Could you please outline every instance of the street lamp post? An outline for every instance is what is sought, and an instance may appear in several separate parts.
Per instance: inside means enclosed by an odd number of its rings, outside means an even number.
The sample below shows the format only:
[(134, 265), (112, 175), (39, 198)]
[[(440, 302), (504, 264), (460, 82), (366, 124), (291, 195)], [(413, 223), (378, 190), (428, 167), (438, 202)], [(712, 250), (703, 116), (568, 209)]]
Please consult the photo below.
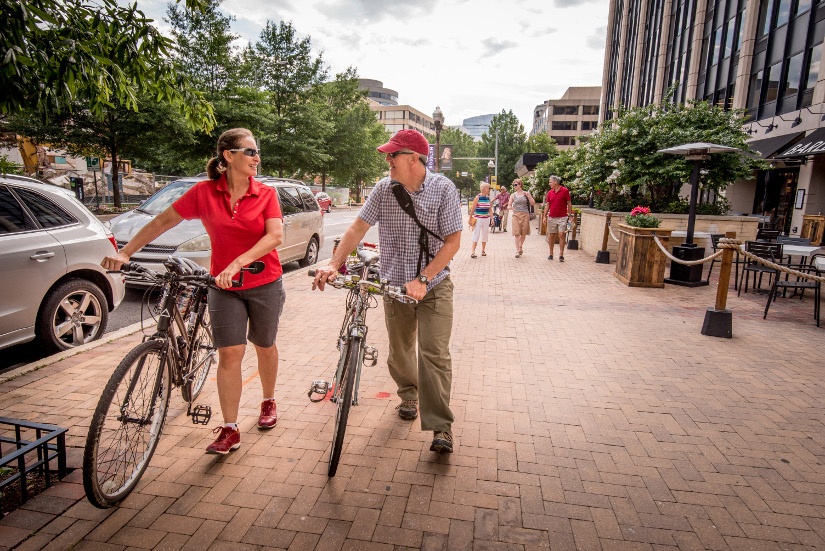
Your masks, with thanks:
[(436, 133), (436, 146), (434, 155), (435, 157), (435, 171), (436, 173), (440, 172), (440, 134), (443, 127), (444, 117), (443, 113), (438, 105), (432, 115)]
[(489, 170), (490, 178), (489, 182), (492, 186), (492, 177), (496, 168), (496, 163), (492, 160), (490, 160), (487, 165)]

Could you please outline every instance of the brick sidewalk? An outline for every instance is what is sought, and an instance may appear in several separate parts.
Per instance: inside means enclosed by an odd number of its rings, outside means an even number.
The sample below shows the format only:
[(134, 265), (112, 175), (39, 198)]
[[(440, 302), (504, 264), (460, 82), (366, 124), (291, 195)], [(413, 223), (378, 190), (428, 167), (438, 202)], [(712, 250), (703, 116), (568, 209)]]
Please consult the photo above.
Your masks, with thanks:
[[(454, 368), (455, 454), (439, 457), (428, 451), (431, 434), (397, 417), (395, 387), (386, 372), (386, 333), (380, 309), (370, 312), (370, 340), (379, 350), (379, 365), (364, 370), (360, 406), (353, 408), (338, 476), (328, 480), (326, 470), (334, 411), (332, 403), (310, 404), (305, 395), (312, 379), (330, 378), (337, 356), (334, 342), (342, 316), (344, 291), (311, 292), (303, 270), (285, 276), (288, 297), (279, 332), (278, 427), (264, 434), (253, 428), (261, 395), (252, 351), (244, 363), (245, 390), (241, 407), (242, 448), (225, 457), (203, 455), (212, 432), (187, 420), (181, 398), (174, 395), (161, 444), (137, 490), (118, 507), (101, 512), (83, 498), (79, 461), (91, 413), (110, 372), (140, 335), (126, 336), (0, 384), (0, 415), (69, 427), (70, 467), (76, 468), (67, 479), (0, 521), (0, 548), (73, 549), (501, 549), (663, 550), (668, 549), (825, 549), (825, 396), (822, 328), (815, 327), (811, 295), (802, 300), (780, 299), (763, 322), (764, 295), (730, 296), (728, 304), (734, 313), (733, 340), (701, 336), (705, 308), (714, 304), (715, 286), (696, 288), (630, 289), (613, 277), (615, 266), (596, 264), (591, 253), (567, 251), (565, 264), (549, 261), (542, 236), (528, 237), (523, 258), (516, 259), (511, 233), (491, 234), (487, 257), (470, 258), (469, 233), (452, 267), (455, 285)], [(213, 374), (198, 402), (211, 404), (220, 420)]]

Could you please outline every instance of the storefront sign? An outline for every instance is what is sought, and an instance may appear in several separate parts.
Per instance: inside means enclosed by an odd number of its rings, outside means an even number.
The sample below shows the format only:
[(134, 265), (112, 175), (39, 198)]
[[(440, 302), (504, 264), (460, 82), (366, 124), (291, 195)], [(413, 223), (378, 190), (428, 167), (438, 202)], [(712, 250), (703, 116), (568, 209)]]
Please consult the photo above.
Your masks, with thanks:
[(805, 138), (799, 143), (782, 152), (781, 154), (777, 155), (778, 158), (787, 157), (796, 157), (821, 154), (825, 152), (825, 128), (819, 128)]

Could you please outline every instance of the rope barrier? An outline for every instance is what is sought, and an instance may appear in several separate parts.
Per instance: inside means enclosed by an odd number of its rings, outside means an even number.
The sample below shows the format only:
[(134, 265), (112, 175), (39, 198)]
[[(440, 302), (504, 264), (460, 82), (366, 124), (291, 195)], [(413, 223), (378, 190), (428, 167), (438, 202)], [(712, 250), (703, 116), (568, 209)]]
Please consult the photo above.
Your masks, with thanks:
[(725, 249), (733, 249), (753, 261), (783, 273), (795, 276), (802, 279), (817, 281), (821, 283), (825, 283), (825, 277), (799, 271), (773, 262), (761, 257), (752, 254), (741, 247), (741, 242), (735, 239), (727, 238), (720, 239), (717, 246), (720, 250), (713, 254), (702, 259), (691, 261), (687, 261), (677, 258), (670, 253), (654, 233), (653, 236), (655, 242), (666, 256), (672, 261), (683, 265), (690, 266), (701, 264), (717, 258), (722, 255)]
[(610, 237), (616, 242), (617, 242), (618, 244), (619, 240), (613, 232), (610, 222), (609, 218), (607, 221), (607, 226), (609, 233)]
[(723, 250), (720, 250), (710, 256), (701, 259), (690, 261), (679, 259), (672, 255), (663, 245), (656, 234), (654, 232), (653, 237), (655, 242), (666, 256), (672, 261), (688, 266), (698, 265), (717, 258), (723, 254)]

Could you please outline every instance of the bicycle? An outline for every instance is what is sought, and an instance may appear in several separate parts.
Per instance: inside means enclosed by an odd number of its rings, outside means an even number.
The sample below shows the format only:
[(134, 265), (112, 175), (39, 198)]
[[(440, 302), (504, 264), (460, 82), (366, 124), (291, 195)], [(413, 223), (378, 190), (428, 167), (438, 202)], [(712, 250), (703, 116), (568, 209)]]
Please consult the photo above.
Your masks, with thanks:
[[(193, 423), (207, 425), (212, 416), (211, 407), (203, 405), (191, 406), (202, 390), (217, 353), (213, 341), (207, 305), (208, 288), (216, 281), (207, 271), (190, 260), (170, 256), (164, 263), (166, 273), (158, 273), (133, 262), (123, 265), (122, 270), (135, 273), (141, 280), (161, 287), (161, 295), (157, 303), (158, 321), (156, 331), (127, 353), (115, 369), (104, 389), (93, 415), (85, 444), (83, 462), (83, 483), (88, 500), (97, 508), (108, 508), (125, 499), (133, 490), (145, 471), (158, 444), (166, 417), (172, 387), (179, 387)], [(238, 282), (233, 281), (233, 287), (242, 285), (244, 271), (259, 273), (264, 267), (261, 261), (242, 269)]]
[[(379, 253), (360, 246), (353, 260), (347, 263), (348, 275), (337, 277), (326, 284), (338, 288), (347, 289), (346, 311), (337, 342), (337, 347), (340, 352), (339, 360), (331, 383), (325, 380), (315, 380), (307, 393), (311, 402), (320, 402), (330, 395), (330, 399), (337, 407), (328, 471), (328, 477), (335, 477), (342, 450), (350, 408), (358, 403), (358, 394), (362, 366), (373, 367), (378, 362), (377, 349), (366, 344), (368, 329), (366, 322), (366, 313), (368, 309), (377, 307), (376, 295), (383, 295), (398, 299), (416, 300), (407, 295), (405, 287), (390, 286), (387, 280), (380, 279), (375, 270), (379, 260)], [(310, 270), (307, 275), (315, 277), (315, 270)]]

